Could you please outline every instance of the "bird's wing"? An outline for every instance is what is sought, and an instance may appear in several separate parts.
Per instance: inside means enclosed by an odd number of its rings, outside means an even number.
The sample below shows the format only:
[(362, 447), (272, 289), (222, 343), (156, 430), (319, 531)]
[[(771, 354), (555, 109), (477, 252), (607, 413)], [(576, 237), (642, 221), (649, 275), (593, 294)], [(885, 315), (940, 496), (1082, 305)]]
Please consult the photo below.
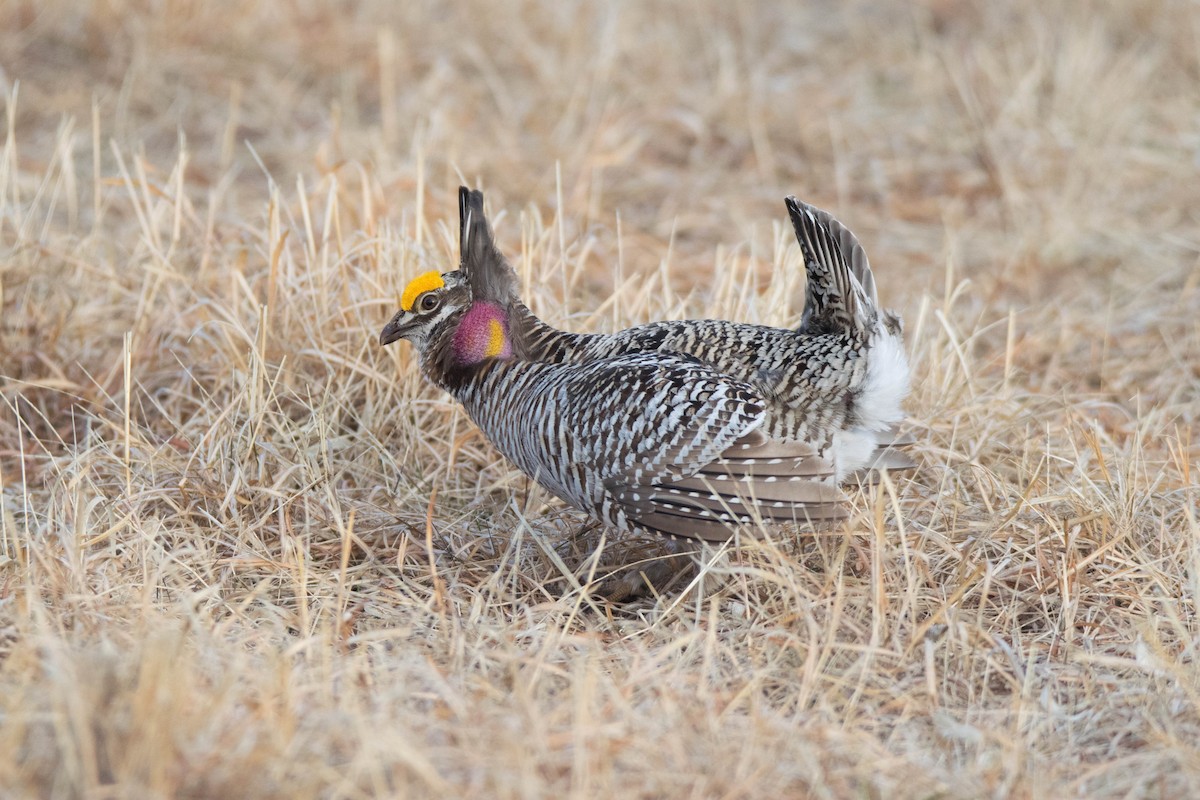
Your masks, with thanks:
[(834, 467), (829, 461), (814, 454), (808, 446), (768, 442), (760, 453), (752, 449), (732, 448), (686, 478), (655, 482), (649, 486), (627, 487), (616, 495), (627, 507), (627, 515), (644, 529), (672, 536), (724, 541), (739, 527), (771, 523), (809, 523), (840, 519), (847, 515), (845, 494), (833, 483)]
[(808, 521), (844, 517), (843, 494), (832, 482), (834, 468), (809, 446), (768, 441), (759, 431), (764, 417), (763, 399), (750, 385), (732, 378), (691, 357), (658, 353), (636, 353), (581, 365), (561, 390), (560, 411), (580, 431), (575, 437), (577, 461), (593, 470), (603, 489), (597, 512), (619, 527), (671, 536), (725, 541), (739, 526), (770, 522)]

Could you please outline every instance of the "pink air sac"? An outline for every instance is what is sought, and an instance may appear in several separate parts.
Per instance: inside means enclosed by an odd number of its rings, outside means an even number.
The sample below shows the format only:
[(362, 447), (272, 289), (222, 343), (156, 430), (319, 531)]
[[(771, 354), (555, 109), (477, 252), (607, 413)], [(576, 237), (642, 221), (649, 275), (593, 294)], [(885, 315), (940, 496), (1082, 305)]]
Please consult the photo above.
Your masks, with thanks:
[(508, 318), (506, 312), (497, 304), (485, 301), (478, 301), (470, 307), (459, 324), (454, 337), (455, 356), (461, 364), (474, 364), (489, 358), (507, 359), (512, 357), (512, 348), (508, 330)]

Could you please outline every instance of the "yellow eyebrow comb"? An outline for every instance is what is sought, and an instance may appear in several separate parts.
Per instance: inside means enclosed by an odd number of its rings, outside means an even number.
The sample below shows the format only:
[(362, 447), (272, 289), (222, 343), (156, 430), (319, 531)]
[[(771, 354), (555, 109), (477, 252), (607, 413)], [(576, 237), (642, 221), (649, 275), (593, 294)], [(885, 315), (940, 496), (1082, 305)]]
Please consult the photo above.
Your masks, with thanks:
[(406, 312), (411, 311), (416, 300), (421, 294), (431, 290), (444, 287), (444, 281), (438, 271), (429, 271), (418, 276), (409, 282), (402, 295), (401, 308)]

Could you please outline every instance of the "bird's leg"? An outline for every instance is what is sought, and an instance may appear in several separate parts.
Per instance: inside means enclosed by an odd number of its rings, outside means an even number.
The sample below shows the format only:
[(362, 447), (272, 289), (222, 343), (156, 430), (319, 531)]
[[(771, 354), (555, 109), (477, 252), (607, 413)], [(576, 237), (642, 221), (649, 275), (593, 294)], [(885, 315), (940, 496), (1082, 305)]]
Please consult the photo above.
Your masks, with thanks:
[(626, 538), (617, 548), (609, 549), (610, 540), (593, 535), (601, 529), (601, 522), (585, 521), (565, 537), (555, 549), (567, 565), (574, 565), (573, 570), (580, 583), (590, 583), (593, 595), (613, 603), (627, 602), (683, 588), (693, 579), (702, 565), (713, 559), (712, 549), (702, 542), (660, 537)]
[(554, 548), (567, 564), (580, 564), (587, 563), (595, 550), (599, 540), (590, 541), (593, 533), (601, 528), (601, 523), (588, 519), (571, 529)]
[(648, 546), (630, 548), (628, 552), (632, 559), (627, 559), (623, 566), (605, 574), (599, 571), (592, 592), (610, 602), (625, 602), (652, 595), (658, 595), (686, 584), (694, 574), (696, 565), (694, 557), (698, 552), (695, 543), (670, 539), (652, 540)]

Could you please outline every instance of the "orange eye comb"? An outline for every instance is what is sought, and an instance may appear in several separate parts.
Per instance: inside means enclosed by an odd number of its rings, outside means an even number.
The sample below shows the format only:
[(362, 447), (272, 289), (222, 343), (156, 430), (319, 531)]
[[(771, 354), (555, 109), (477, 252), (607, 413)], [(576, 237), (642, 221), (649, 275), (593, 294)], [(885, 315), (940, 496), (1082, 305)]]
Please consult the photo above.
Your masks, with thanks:
[(411, 311), (416, 300), (420, 295), (428, 291), (444, 287), (444, 281), (438, 271), (429, 271), (414, 278), (407, 286), (402, 294), (401, 307), (403, 311)]

